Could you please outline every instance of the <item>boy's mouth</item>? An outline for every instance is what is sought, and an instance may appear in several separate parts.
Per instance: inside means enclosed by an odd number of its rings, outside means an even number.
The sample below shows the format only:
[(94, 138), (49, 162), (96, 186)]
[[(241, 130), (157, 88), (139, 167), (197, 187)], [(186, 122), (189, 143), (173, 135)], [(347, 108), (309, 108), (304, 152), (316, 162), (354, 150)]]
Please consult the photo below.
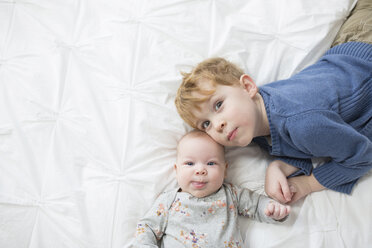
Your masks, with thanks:
[(229, 133), (227, 138), (228, 138), (229, 141), (232, 141), (235, 137), (237, 133), (238, 128), (235, 128), (234, 130)]

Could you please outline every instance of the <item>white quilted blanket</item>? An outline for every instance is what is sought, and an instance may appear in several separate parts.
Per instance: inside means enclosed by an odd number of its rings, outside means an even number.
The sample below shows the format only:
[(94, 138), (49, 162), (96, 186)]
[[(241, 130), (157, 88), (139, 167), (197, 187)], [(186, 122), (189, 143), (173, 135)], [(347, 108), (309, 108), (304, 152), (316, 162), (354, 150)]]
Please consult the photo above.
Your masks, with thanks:
[[(181, 80), (180, 71), (189, 71), (193, 65), (210, 56), (222, 56), (240, 65), (260, 85), (279, 79), (286, 78), (317, 60), (329, 47), (339, 28), (355, 4), (355, 0), (199, 0), (0, 0), (0, 248), (109, 248), (130, 247), (137, 221), (145, 212), (159, 193), (176, 186), (173, 168), (177, 140), (190, 129), (177, 115), (174, 104), (174, 97)], [(281, 225), (262, 224), (244, 218), (240, 219), (247, 247), (299, 247), (303, 248), (332, 247), (372, 247), (372, 203), (370, 191), (372, 178), (370, 174), (360, 180), (350, 196), (328, 191), (313, 194), (295, 205), (288, 223)], [(227, 155), (229, 162), (228, 181), (263, 192), (264, 170), (270, 158), (254, 145), (245, 148), (229, 149)]]

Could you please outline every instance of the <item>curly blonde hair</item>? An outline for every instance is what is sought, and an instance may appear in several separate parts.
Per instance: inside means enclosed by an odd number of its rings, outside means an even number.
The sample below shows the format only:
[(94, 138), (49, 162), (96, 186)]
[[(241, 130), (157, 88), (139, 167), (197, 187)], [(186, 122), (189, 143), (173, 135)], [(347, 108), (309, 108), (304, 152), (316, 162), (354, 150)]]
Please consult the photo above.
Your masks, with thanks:
[[(197, 128), (195, 124), (196, 118), (192, 112), (194, 110), (200, 110), (199, 104), (209, 99), (213, 94), (217, 85), (238, 85), (240, 78), (244, 73), (239, 67), (223, 58), (216, 57), (214, 58), (207, 59), (198, 64), (190, 73), (181, 72), (183, 79), (176, 96), (175, 103), (178, 113), (184, 121), (194, 128)], [(202, 85), (209, 82), (211, 87), (208, 90)]]

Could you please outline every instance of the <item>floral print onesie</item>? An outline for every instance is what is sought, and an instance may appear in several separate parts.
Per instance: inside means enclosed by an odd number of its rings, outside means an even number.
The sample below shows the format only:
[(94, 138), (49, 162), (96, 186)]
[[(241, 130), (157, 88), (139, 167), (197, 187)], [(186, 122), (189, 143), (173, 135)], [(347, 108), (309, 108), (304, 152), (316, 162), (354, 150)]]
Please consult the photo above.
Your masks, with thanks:
[(278, 222), (268, 217), (264, 214), (264, 209), (271, 199), (263, 195), (258, 194), (245, 188), (241, 188), (225, 183), (215, 194), (201, 198), (197, 198), (186, 192), (179, 192), (179, 189), (172, 190), (161, 194), (147, 214), (140, 221), (137, 226), (136, 236), (133, 247), (191, 247), (195, 248), (200, 247), (243, 247), (243, 243), (238, 226), (238, 215), (243, 215), (261, 222), (273, 223)]

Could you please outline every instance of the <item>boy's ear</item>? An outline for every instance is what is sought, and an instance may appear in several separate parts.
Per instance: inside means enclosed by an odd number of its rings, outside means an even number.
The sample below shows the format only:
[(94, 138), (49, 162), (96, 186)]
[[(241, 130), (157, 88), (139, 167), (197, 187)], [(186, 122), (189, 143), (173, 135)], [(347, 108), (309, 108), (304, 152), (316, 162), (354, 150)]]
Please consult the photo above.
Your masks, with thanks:
[(246, 74), (243, 74), (240, 78), (240, 83), (242, 86), (249, 94), (252, 98), (258, 93), (258, 88), (257, 86), (251, 77)]
[(177, 166), (178, 165), (174, 164), (174, 168), (177, 173)]
[(226, 163), (225, 167), (226, 165), (224, 177), (226, 178), (227, 174), (228, 163)]

